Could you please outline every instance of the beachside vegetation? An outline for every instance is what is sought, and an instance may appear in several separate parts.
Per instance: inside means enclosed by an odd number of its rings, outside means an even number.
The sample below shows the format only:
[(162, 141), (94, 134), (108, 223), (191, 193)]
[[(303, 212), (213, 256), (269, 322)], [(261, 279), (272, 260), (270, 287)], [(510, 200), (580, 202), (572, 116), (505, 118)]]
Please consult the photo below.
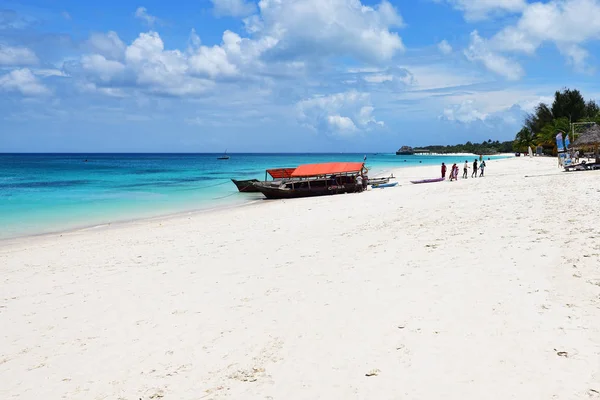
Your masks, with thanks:
[[(566, 133), (571, 132), (571, 123), (582, 122), (594, 122), (600, 125), (600, 106), (593, 100), (586, 101), (578, 89), (564, 89), (555, 92), (554, 99), (552, 104), (539, 103), (532, 112), (526, 116), (521, 130), (516, 134), (513, 146), (514, 151), (526, 152), (529, 147), (542, 146), (544, 153), (549, 154), (556, 154), (555, 134), (560, 131)], [(574, 130), (576, 134), (584, 129), (586, 125), (575, 125)]]
[(430, 151), (432, 153), (444, 154), (453, 153), (467, 153), (487, 155), (502, 153), (509, 153), (513, 151), (513, 141), (500, 142), (489, 139), (488, 141), (484, 141), (480, 143), (476, 143), (468, 142), (464, 144), (450, 145), (442, 146), (444, 145), (433, 145), (420, 148)]

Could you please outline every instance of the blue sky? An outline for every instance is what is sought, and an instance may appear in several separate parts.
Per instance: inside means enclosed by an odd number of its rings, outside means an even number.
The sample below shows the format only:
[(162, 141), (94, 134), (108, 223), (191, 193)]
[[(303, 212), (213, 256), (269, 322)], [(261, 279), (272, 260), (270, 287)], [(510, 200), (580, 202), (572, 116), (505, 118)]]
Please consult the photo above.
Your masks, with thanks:
[(319, 152), (392, 152), (402, 145), (450, 144), (491, 139), (510, 140), (519, 129), (525, 114), (541, 101), (551, 102), (554, 91), (566, 87), (579, 88), (586, 98), (600, 99), (597, 69), (600, 32), (600, 0), (527, 1), (523, 0), (421, 0), (403, 1), (317, 0), (235, 0), (157, 1), (108, 0), (101, 2), (28, 0), (16, 2), (0, 0), (0, 152), (114, 152), (206, 152), (228, 150), (232, 152), (314, 151)]

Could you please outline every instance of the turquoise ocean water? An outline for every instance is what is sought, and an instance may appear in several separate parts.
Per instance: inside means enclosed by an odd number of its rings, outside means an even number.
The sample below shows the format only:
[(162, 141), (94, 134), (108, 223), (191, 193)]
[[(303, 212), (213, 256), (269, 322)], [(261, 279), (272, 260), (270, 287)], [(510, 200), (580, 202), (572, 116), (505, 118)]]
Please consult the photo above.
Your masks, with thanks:
[[(261, 194), (239, 194), (230, 179), (264, 179), (266, 168), (294, 167), (300, 164), (336, 161), (362, 161), (364, 154), (231, 154), (230, 160), (218, 160), (216, 154), (0, 154), (0, 238), (59, 231), (111, 222), (162, 215), (184, 211), (235, 205), (262, 199)], [(462, 157), (414, 156), (397, 156), (393, 154), (367, 154), (367, 165), (371, 170), (370, 177), (388, 169), (408, 166), (447, 163), (460, 161)]]

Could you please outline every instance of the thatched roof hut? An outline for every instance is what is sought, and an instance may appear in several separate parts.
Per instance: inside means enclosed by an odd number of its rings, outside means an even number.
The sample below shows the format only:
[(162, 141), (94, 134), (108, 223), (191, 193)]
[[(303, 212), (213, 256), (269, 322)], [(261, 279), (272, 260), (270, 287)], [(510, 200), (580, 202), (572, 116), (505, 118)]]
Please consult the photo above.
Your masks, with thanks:
[(592, 147), (600, 145), (600, 126), (594, 125), (589, 128), (581, 134), (579, 136), (572, 144), (571, 142), (571, 147), (577, 148), (586, 147)]
[(596, 158), (596, 162), (600, 162), (599, 158), (598, 149), (600, 145), (600, 126), (594, 125), (585, 131), (571, 144), (570, 148), (588, 148), (593, 147), (595, 150)]

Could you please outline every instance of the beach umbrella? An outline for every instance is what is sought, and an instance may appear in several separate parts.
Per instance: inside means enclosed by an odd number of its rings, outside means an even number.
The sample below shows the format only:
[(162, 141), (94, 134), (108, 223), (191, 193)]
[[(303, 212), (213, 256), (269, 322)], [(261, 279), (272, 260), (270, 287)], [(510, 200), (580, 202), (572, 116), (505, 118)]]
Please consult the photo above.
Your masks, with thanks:
[(592, 147), (595, 149), (595, 153), (596, 163), (600, 163), (600, 159), (598, 151), (600, 144), (600, 126), (594, 125), (581, 134), (571, 145), (572, 148), (588, 148)]

